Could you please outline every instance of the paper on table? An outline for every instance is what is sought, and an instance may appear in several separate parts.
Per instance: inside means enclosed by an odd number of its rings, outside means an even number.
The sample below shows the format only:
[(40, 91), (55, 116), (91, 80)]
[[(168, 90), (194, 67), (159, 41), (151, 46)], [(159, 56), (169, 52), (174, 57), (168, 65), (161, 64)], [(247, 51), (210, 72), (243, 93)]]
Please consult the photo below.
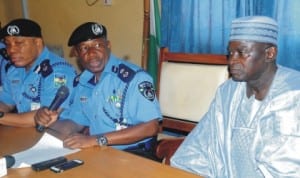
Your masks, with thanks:
[(14, 168), (18, 168), (29, 167), (33, 164), (39, 162), (47, 160), (61, 156), (63, 156), (80, 151), (80, 149), (72, 149), (64, 148), (63, 146), (63, 142), (59, 139), (47, 133), (44, 133), (44, 134), (40, 140), (32, 147), (26, 150), (16, 153), (12, 155), (15, 159), (15, 164), (11, 167)]

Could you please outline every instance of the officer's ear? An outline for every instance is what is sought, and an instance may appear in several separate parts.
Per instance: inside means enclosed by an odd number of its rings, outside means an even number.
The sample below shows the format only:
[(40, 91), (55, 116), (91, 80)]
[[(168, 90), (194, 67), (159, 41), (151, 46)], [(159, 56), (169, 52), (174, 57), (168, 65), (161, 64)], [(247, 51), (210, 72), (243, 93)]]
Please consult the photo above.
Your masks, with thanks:
[(107, 51), (109, 55), (111, 52), (111, 46), (112, 48), (111, 43), (108, 39), (107, 42)]
[(274, 61), (276, 59), (277, 53), (277, 47), (275, 46), (271, 46), (265, 49), (266, 59), (270, 62)]
[(107, 42), (107, 48), (111, 49), (111, 43), (108, 39)]
[(44, 42), (43, 42), (42, 38), (34, 38), (34, 42), (37, 46), (42, 47), (44, 46)]
[(79, 55), (77, 51), (76, 46), (72, 46), (70, 53), (70, 55), (68, 56), (73, 57), (78, 57)]

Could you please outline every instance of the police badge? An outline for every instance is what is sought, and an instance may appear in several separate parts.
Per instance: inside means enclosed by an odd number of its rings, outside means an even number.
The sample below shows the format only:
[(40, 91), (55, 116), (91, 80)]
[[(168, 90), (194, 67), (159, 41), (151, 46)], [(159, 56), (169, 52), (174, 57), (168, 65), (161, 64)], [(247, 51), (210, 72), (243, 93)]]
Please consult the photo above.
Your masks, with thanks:
[(148, 81), (144, 81), (142, 82), (141, 82), (138, 86), (140, 93), (147, 99), (151, 101), (153, 101), (155, 98), (155, 91), (152, 83)]

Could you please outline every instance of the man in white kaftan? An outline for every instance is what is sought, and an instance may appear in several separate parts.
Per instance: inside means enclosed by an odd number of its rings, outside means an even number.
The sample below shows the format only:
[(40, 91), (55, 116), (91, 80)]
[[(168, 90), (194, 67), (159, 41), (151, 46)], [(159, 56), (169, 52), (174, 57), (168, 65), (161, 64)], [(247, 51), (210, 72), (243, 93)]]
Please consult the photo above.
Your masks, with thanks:
[[(262, 39), (265, 41), (259, 41), (253, 36), (239, 37), (235, 38), (235, 31), (233, 31), (230, 39), (231, 43), (229, 49), (230, 54), (229, 61), (229, 67), (232, 78), (227, 81), (219, 87), (208, 111), (195, 128), (187, 137), (171, 159), (171, 165), (206, 177), (212, 177), (225, 178), (229, 177), (236, 178), (283, 177), (300, 177), (300, 72), (284, 67), (273, 64), (274, 67), (263, 67), (270, 65), (272, 56), (276, 56), (276, 52), (263, 52), (269, 50), (270, 44), (277, 45), (275, 39)], [(242, 77), (241, 68), (250, 64), (255, 67), (256, 72), (248, 72), (247, 77)], [(263, 17), (240, 18), (243, 23), (254, 23), (254, 19), (267, 20)], [(260, 59), (256, 60), (252, 49), (258, 50), (262, 49)], [(235, 66), (234, 59), (238, 63), (242, 63), (245, 65)], [(257, 42), (260, 43), (258, 48), (253, 48), (252, 43), (257, 46)], [(247, 41), (242, 43), (238, 42), (240, 38)], [(268, 64), (262, 63), (255, 65), (261, 61), (268, 62)], [(264, 86), (262, 92), (258, 88), (260, 86)], [(256, 61), (251, 63), (244, 62), (251, 60)], [(260, 78), (267, 79), (258, 82)], [(261, 48), (263, 44), (268, 48)], [(246, 48), (241, 48), (241, 46), (246, 46)], [(238, 44), (236, 48), (234, 43)], [(239, 51), (235, 54), (236, 49)], [(271, 73), (265, 77), (267, 73)], [(252, 50), (247, 51), (248, 48)], [(248, 43), (252, 44), (247, 46)]]

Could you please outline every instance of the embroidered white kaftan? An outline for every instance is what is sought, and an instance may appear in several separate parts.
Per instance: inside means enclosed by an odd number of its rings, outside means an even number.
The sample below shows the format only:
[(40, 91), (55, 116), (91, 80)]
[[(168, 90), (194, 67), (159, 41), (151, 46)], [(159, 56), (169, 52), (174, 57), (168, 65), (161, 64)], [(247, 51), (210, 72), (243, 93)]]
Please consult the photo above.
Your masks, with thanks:
[[(236, 82), (230, 79), (219, 87), (208, 111), (199, 123), (187, 137), (171, 159), (171, 165), (175, 167), (207, 177), (227, 178), (292, 177), (300, 177), (300, 73), (282, 66), (278, 66), (277, 72), (267, 95), (263, 101), (257, 103), (253, 97), (246, 98), (246, 86), (244, 82)], [(250, 110), (256, 107), (256, 114)]]

